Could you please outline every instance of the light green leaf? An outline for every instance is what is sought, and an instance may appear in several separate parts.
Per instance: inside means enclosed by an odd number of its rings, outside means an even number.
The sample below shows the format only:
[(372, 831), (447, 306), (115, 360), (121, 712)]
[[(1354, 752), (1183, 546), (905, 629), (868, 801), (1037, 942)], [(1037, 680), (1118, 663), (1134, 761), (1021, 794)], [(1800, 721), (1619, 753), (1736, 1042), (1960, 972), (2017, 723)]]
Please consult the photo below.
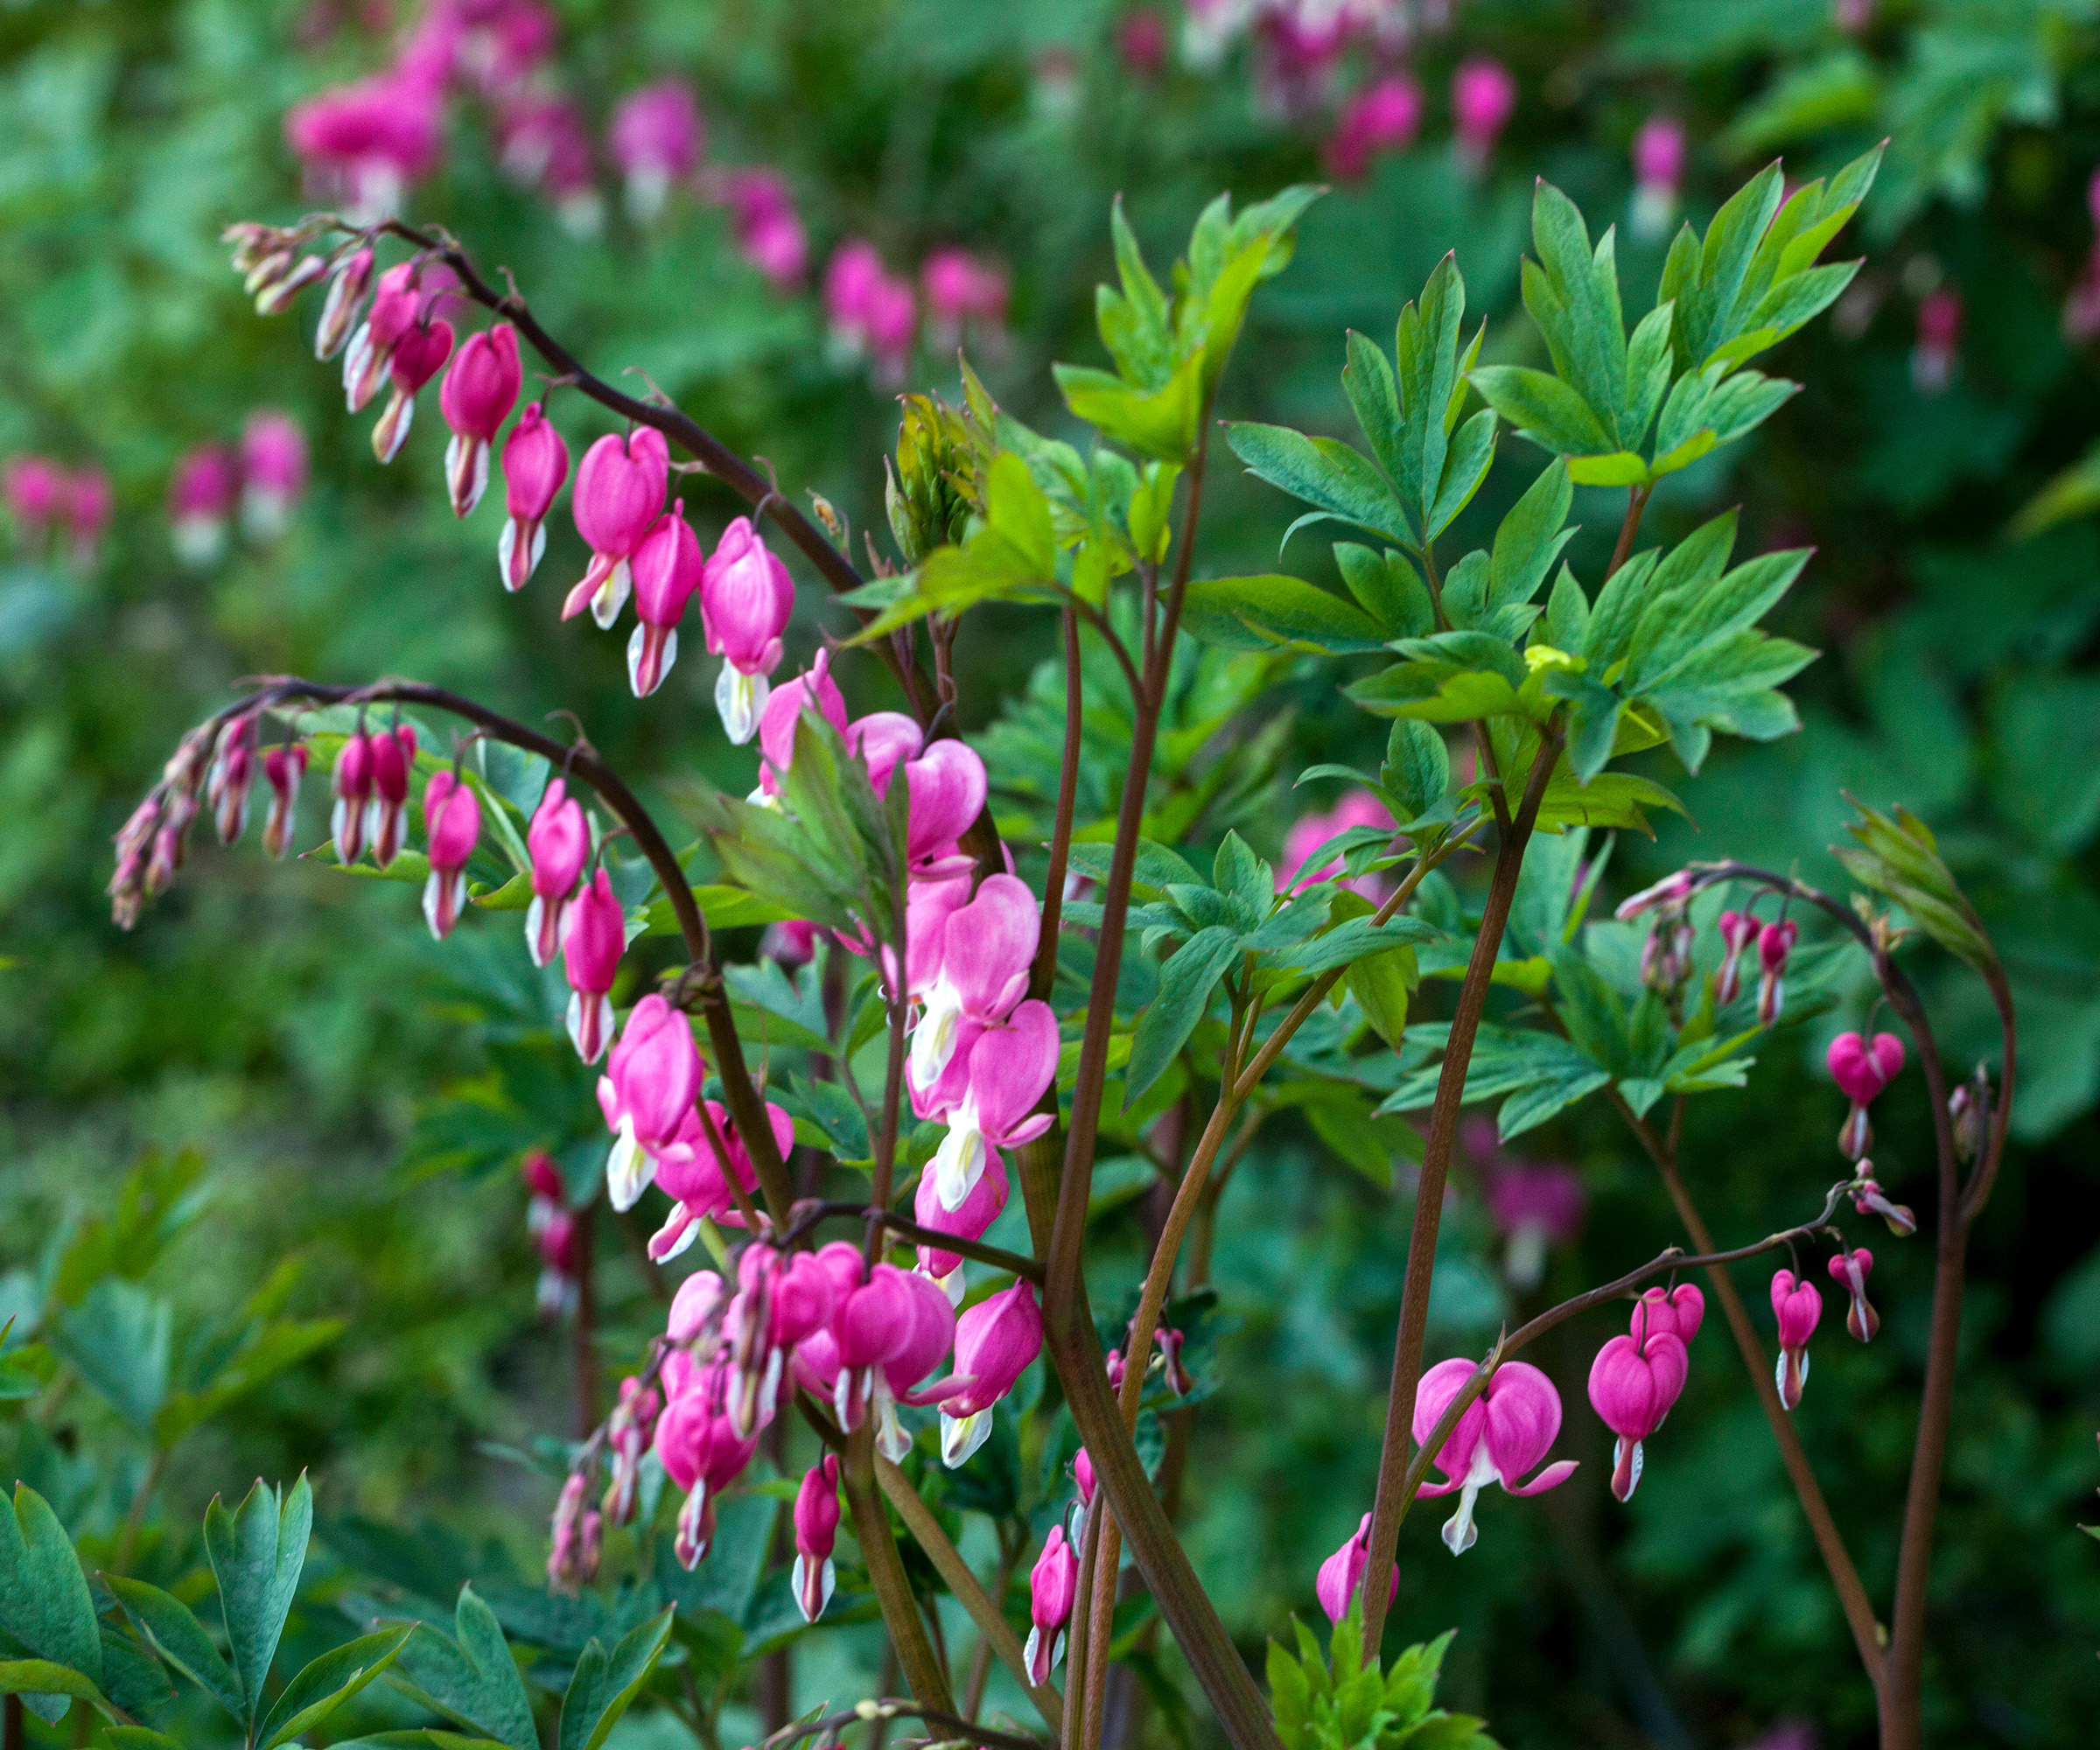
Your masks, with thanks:
[(246, 1720), (253, 1723), (304, 1561), (312, 1522), (312, 1494), (304, 1474), (282, 1496), (258, 1479), (235, 1515), (229, 1515), (216, 1495), (207, 1508), (204, 1528), (206, 1552), (218, 1581), (221, 1606), (228, 1635), (232, 1666), (246, 1704)]
[(1382, 648), (1388, 638), (1366, 613), (1348, 600), (1292, 576), (1271, 576), (1191, 580), (1185, 597), (1184, 624), (1190, 634), (1202, 641), (1230, 649), (1270, 649), (1280, 645), (1330, 653), (1355, 653)]
[(1166, 961), (1160, 972), (1158, 993), (1137, 1022), (1125, 1079), (1125, 1110), (1137, 1102), (1172, 1063), (1207, 1011), (1214, 989), (1241, 950), (1239, 932), (1222, 925), (1199, 930)]
[[(100, 1684), (103, 1673), (101, 1639), (91, 1594), (74, 1550), (57, 1516), (41, 1495), (18, 1480), (10, 1511), (0, 1512), (0, 1628), (38, 1659), (76, 1671), (92, 1686)], [(14, 1692), (82, 1694), (80, 1690), (26, 1682)]]
[(276, 1750), (315, 1727), (391, 1666), (410, 1638), (418, 1631), (416, 1624), (364, 1635), (312, 1660), (288, 1683), (258, 1730), (262, 1750)]

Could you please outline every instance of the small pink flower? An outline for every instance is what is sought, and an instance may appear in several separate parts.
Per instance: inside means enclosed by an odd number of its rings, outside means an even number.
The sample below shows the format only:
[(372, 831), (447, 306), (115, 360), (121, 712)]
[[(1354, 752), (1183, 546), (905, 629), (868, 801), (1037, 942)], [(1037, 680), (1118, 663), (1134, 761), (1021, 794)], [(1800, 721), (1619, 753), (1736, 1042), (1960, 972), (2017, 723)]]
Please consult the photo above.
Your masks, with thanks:
[(585, 575), (566, 597), (561, 617), (570, 619), (589, 608), (601, 630), (612, 626), (631, 589), (630, 556), (662, 512), (669, 478), (668, 448), (663, 435), (653, 427), (641, 426), (625, 438), (611, 433), (593, 444), (578, 466), (571, 508), (578, 532), (593, 552)]
[(514, 326), (500, 321), (486, 331), (472, 336), (461, 346), (440, 389), (440, 408), (453, 435), (446, 450), (446, 480), (454, 513), (464, 519), (478, 504), (486, 486), (491, 445), (518, 398), (523, 380)]
[(216, 833), (222, 844), (232, 845), (244, 835), (248, 816), (249, 794), (255, 770), (254, 745), (257, 724), (253, 714), (230, 720), (220, 732), (205, 791), (206, 806), (214, 811)]
[(611, 155), (626, 178), (627, 211), (638, 223), (651, 223), (661, 214), (671, 186), (690, 178), (697, 166), (704, 146), (704, 130), (697, 104), (688, 88), (674, 80), (663, 80), (636, 91), (622, 100), (613, 113), (607, 136)]
[(606, 1424), (606, 1444), (611, 1454), (612, 1475), (603, 1503), (605, 1516), (614, 1524), (624, 1525), (633, 1522), (639, 1503), (641, 1461), (652, 1440), (654, 1424), (663, 1404), (656, 1390), (642, 1388), (639, 1380), (630, 1376), (620, 1382), (619, 1401)]
[(800, 288), (808, 270), (808, 235), (785, 178), (772, 170), (755, 168), (729, 172), (722, 185), (723, 200), (729, 208), (738, 252), (780, 290)]
[(1462, 61), (1452, 74), (1452, 105), (1454, 129), (1462, 159), (1476, 171), (1483, 166), (1516, 109), (1517, 98), (1516, 80), (1505, 66), (1489, 57), (1475, 56)]
[[(395, 352), (410, 332), (441, 318), (458, 303), (456, 275), (443, 262), (404, 262), (382, 274), (364, 321), (356, 327), (344, 353), (344, 387), (349, 412), (360, 412), (391, 378)], [(421, 342), (411, 363), (420, 367), (431, 343)], [(439, 357), (429, 374), (442, 367), (444, 359)]]
[(569, 451), (558, 431), (546, 417), (544, 400), (528, 405), (505, 442), (501, 458), (506, 481), (507, 522), (499, 542), (500, 575), (508, 592), (517, 592), (528, 581), (543, 555), (546, 536), (542, 522), (570, 471)]
[(214, 564), (224, 551), (229, 519), (239, 489), (239, 468), (234, 455), (221, 444), (207, 444), (192, 448), (178, 459), (171, 480), (168, 500), (172, 543), (178, 559), (198, 568)]
[(1665, 235), (1675, 215), (1686, 154), (1686, 136), (1683, 123), (1669, 115), (1656, 114), (1644, 122), (1633, 140), (1631, 156), (1636, 186), (1628, 228), (1635, 236), (1651, 241)]
[(1834, 1081), (1852, 1103), (1838, 1138), (1838, 1148), (1850, 1158), (1859, 1161), (1872, 1146), (1872, 1131), (1866, 1107), (1902, 1068), (1906, 1060), (1905, 1046), (1897, 1036), (1885, 1032), (1876, 1035), (1870, 1044), (1856, 1031), (1838, 1034), (1827, 1050), (1826, 1063)]
[(1628, 898), (1615, 909), (1614, 917), (1619, 922), (1629, 921), (1659, 907), (1667, 913), (1679, 912), (1689, 901), (1695, 889), (1694, 878), (1690, 871), (1680, 870)]
[(1938, 396), (1950, 387), (1957, 367), (1959, 345), (1965, 312), (1959, 293), (1943, 287), (1928, 294), (1921, 301), (1917, 314), (1917, 339), (1910, 358), (1911, 380), (1915, 391), (1922, 396)]
[(1072, 1614), (1078, 1588), (1079, 1565), (1060, 1524), (1052, 1526), (1030, 1576), (1032, 1627), (1024, 1648), (1024, 1659), (1030, 1684), (1039, 1688), (1045, 1685), (1063, 1653), (1065, 1628)]
[(551, 1522), (551, 1546), (547, 1568), (549, 1587), (556, 1592), (574, 1596), (596, 1571), (595, 1549), (591, 1550), (591, 1559), (585, 1560), (585, 1544), (596, 1545), (596, 1537), (585, 1537), (584, 1519), (597, 1516), (585, 1513), (587, 1485), (581, 1472), (570, 1474), (564, 1481)]
[(1670, 1332), (1651, 1332), (1642, 1341), (1629, 1334), (1614, 1337), (1604, 1345), (1594, 1360), (1588, 1379), (1588, 1396), (1600, 1417), (1617, 1435), (1611, 1492), (1622, 1502), (1631, 1499), (1643, 1469), (1642, 1441), (1660, 1425), (1684, 1388), (1690, 1363), (1684, 1341)]
[(466, 899), (465, 867), (478, 843), (481, 822), (480, 802), (473, 789), (447, 768), (439, 768), (428, 780), (423, 802), (430, 871), (424, 888), (424, 911), (434, 938), (443, 941), (462, 916)]
[(1775, 1024), (1783, 1010), (1785, 973), (1793, 946), (1798, 935), (1798, 926), (1792, 919), (1765, 925), (1758, 937), (1758, 950), (1760, 971), (1758, 1006), (1759, 1026), (1768, 1028)]
[(346, 868), (360, 860), (367, 843), (367, 826), (373, 790), (373, 739), (360, 729), (348, 737), (336, 754), (332, 777), (334, 802), (332, 813), (332, 842), (340, 864)]
[(910, 1441), (897, 1424), (894, 1406), (899, 1400), (917, 1401), (911, 1390), (946, 1354), (955, 1333), (955, 1313), (944, 1292), (926, 1278), (880, 1263), (868, 1272), (867, 1280), (843, 1298), (834, 1326), (838, 1368), (833, 1404), (844, 1428), (855, 1429), (872, 1408), (877, 1422), (877, 1446), (895, 1463), (909, 1451)]
[(262, 843), (267, 855), (282, 858), (290, 850), (296, 823), (296, 807), (300, 784), (308, 763), (308, 751), (304, 742), (270, 748), (263, 757), (263, 774), (272, 794), (265, 822)]
[(1847, 1314), (1847, 1331), (1857, 1340), (1864, 1343), (1871, 1340), (1878, 1333), (1880, 1323), (1878, 1313), (1866, 1298), (1866, 1279), (1874, 1264), (1871, 1251), (1860, 1247), (1848, 1253), (1841, 1251), (1828, 1261), (1829, 1274), (1849, 1293), (1851, 1302)]
[(265, 542), (279, 538), (289, 526), (290, 514), (307, 488), (308, 449), (300, 426), (290, 415), (269, 409), (252, 413), (243, 427), (240, 455), (242, 482), (241, 515), (243, 530), (252, 540)]
[(1344, 106), (1324, 151), (1329, 172), (1338, 178), (1353, 181), (1365, 176), (1375, 158), (1404, 149), (1412, 142), (1420, 126), (1423, 106), (1421, 89), (1410, 74), (1396, 71), (1387, 74), (1354, 93)]
[(664, 1162), (690, 1160), (693, 1146), (681, 1138), (688, 1132), (704, 1071), (686, 1017), (654, 991), (635, 1004), (596, 1088), (601, 1110), (616, 1138), (607, 1161), (608, 1195), (617, 1211), (632, 1208)]
[[(1442, 1539), (1455, 1557), (1472, 1547), (1478, 1536), (1473, 1516), (1477, 1494), (1491, 1482), (1516, 1495), (1537, 1494), (1564, 1481), (1578, 1466), (1575, 1460), (1561, 1460), (1536, 1470), (1528, 1482), (1519, 1479), (1542, 1463), (1559, 1431), (1563, 1413), (1558, 1392), (1543, 1371), (1514, 1361), (1499, 1368), (1480, 1396), (1466, 1410), (1432, 1461), (1447, 1480), (1422, 1488), (1424, 1497), (1460, 1492), (1459, 1508), (1442, 1529)], [(1450, 1404), (1471, 1379), (1475, 1367), (1462, 1358), (1452, 1358), (1424, 1372), (1416, 1396), (1411, 1425), (1416, 1441), (1424, 1442)]]
[(368, 832), (374, 862), (382, 870), (389, 866), (402, 845), (410, 776), (417, 745), (416, 732), (404, 724), (369, 738), (372, 785)]
[(608, 872), (601, 867), (591, 881), (586, 882), (570, 906), (563, 950), (565, 973), (571, 990), (566, 1019), (569, 1034), (584, 1063), (595, 1063), (609, 1045), (615, 1020), (609, 996), (625, 945), (625, 912), (612, 892)]
[[(704, 1217), (732, 1228), (745, 1225), (731, 1180), (749, 1194), (756, 1186), (756, 1168), (746, 1143), (724, 1107), (710, 1100), (705, 1107), (727, 1154), (726, 1162), (718, 1157), (697, 1111), (690, 1114), (678, 1136), (684, 1151), (667, 1157), (657, 1174), (657, 1185), (674, 1200), (674, 1208), (648, 1245), (651, 1256), (661, 1263), (683, 1251), (698, 1236), (697, 1222)], [(781, 1108), (768, 1102), (765, 1110), (775, 1152), (783, 1160), (793, 1149), (793, 1121)]]
[(993, 1406), (1012, 1390), (1017, 1380), (1041, 1351), (1044, 1325), (1032, 1287), (1018, 1278), (1010, 1288), (968, 1309), (957, 1321), (955, 1340), (955, 1369), (963, 1390), (943, 1402), (941, 1413), (942, 1462), (948, 1469), (962, 1466), (977, 1451), (991, 1431)]
[(702, 570), (698, 586), (707, 649), (725, 659), (715, 689), (718, 710), (732, 743), (743, 746), (756, 734), (770, 694), (769, 676), (783, 654), (782, 635), (794, 610), (795, 588), (784, 564), (771, 552), (747, 517), (732, 520)]
[(440, 318), (412, 326), (396, 341), (388, 368), (391, 388), (388, 402), (373, 431), (372, 443), (375, 457), (384, 464), (396, 457), (411, 428), (416, 395), (442, 370), (452, 352), (454, 336), (452, 324)]
[(1117, 29), (1117, 50), (1125, 69), (1136, 78), (1155, 80), (1164, 72), (1170, 43), (1168, 25), (1159, 11), (1150, 7), (1140, 7), (1124, 16)]
[(826, 268), (822, 290), (833, 352), (843, 361), (871, 357), (880, 380), (901, 382), (911, 349), (916, 322), (916, 300), (910, 284), (888, 275), (873, 245), (860, 238), (841, 244)]
[(1760, 934), (1760, 927), (1754, 914), (1730, 910), (1721, 913), (1718, 926), (1724, 946), (1723, 960), (1714, 979), (1714, 999), (1716, 1006), (1722, 1009), (1735, 1001), (1741, 990), (1740, 962), (1743, 953)]
[[(1390, 830), (1394, 824), (1387, 809), (1368, 791), (1356, 790), (1343, 795), (1329, 811), (1301, 817), (1287, 832), (1283, 856), (1277, 871), (1278, 892), (1285, 893), (1315, 882), (1334, 878), (1342, 873), (1343, 859), (1333, 858), (1314, 870), (1306, 867), (1313, 855), (1331, 839), (1354, 828), (1368, 827)], [(1368, 876), (1343, 885), (1375, 902), (1382, 898), (1386, 885), (1380, 878)]]
[(797, 1553), (790, 1579), (798, 1606), (806, 1621), (815, 1623), (834, 1594), (836, 1576), (833, 1555), (836, 1530), (842, 1516), (838, 1500), (839, 1458), (829, 1453), (806, 1474), (797, 1494), (793, 1516)]
[(638, 618), (626, 652), (631, 690), (637, 699), (653, 694), (675, 662), (677, 652), (677, 626), (694, 595), (701, 590), (704, 567), (701, 546), (684, 517), (682, 502), (658, 520), (637, 547), (630, 563)]
[[(934, 1175), (922, 1172), (915, 1193), (914, 1215), (920, 1227), (972, 1241), (981, 1238), (1004, 1208), (1011, 1188), (1004, 1161), (995, 1152), (989, 1157), (983, 1175), (957, 1209), (948, 1210), (941, 1203)], [(962, 1284), (958, 1273), (963, 1262), (960, 1254), (923, 1243), (917, 1248), (920, 1270), (959, 1298)]]
[(1778, 1326), (1781, 1353), (1776, 1368), (1776, 1383), (1782, 1407), (1790, 1411), (1798, 1406), (1809, 1372), (1807, 1346), (1823, 1312), (1823, 1298), (1812, 1283), (1797, 1279), (1790, 1270), (1782, 1269), (1772, 1278), (1770, 1295)]
[(442, 141), (442, 85), (413, 74), (386, 75), (327, 91), (293, 106), (285, 117), (285, 139), (302, 161), (315, 193), (342, 201), (354, 223), (384, 218), (396, 210), (408, 188), (435, 168)]
[(1578, 1231), (1586, 1206), (1586, 1194), (1578, 1170), (1560, 1164), (1530, 1164), (1497, 1154), (1486, 1170), (1486, 1200), (1491, 1218), (1506, 1240), (1505, 1271), (1511, 1284), (1522, 1292), (1535, 1288), (1544, 1277), (1548, 1249), (1569, 1242)]
[(928, 312), (929, 347), (937, 352), (948, 353), (962, 342), (967, 331), (984, 344), (997, 346), (1002, 338), (1010, 298), (1008, 276), (996, 264), (956, 248), (942, 248), (931, 253), (921, 265), (920, 282)]
[(528, 828), (527, 844), (531, 861), (530, 885), (535, 897), (527, 913), (526, 938), (536, 965), (547, 966), (560, 948), (566, 928), (567, 910), (592, 847), (591, 830), (580, 805), (567, 795), (565, 781), (557, 776), (549, 781)]
[[(1337, 1627), (1344, 1620), (1368, 1569), (1368, 1544), (1371, 1515), (1364, 1513), (1356, 1531), (1320, 1565), (1316, 1580), (1316, 1595), (1322, 1608)], [(1396, 1598), (1399, 1580), (1397, 1562), (1393, 1564), (1391, 1598)]]
[[(683, 1567), (692, 1570), (705, 1555), (714, 1528), (714, 1499), (747, 1467), (757, 1450), (758, 1436), (738, 1437), (725, 1410), (728, 1385), (726, 1362), (720, 1360), (692, 1372), (657, 1421), (654, 1447), (671, 1482), (690, 1494), (678, 1516), (673, 1550)], [(673, 1371), (667, 1366), (664, 1377), (669, 1384)]]
[(10, 458), (0, 473), (0, 492), (14, 522), (18, 538), (24, 546), (41, 540), (49, 526), (62, 514), (66, 495), (66, 475), (59, 465), (40, 455), (22, 455)]
[(939, 954), (939, 974), (924, 994), (924, 1008), (913, 1036), (909, 1068), (915, 1088), (930, 1088), (948, 1065), (965, 1020), (986, 1026), (1002, 1020), (1026, 997), (1040, 936), (1041, 907), (1025, 881), (1003, 872), (986, 878), (969, 902), (947, 914), (930, 948)]

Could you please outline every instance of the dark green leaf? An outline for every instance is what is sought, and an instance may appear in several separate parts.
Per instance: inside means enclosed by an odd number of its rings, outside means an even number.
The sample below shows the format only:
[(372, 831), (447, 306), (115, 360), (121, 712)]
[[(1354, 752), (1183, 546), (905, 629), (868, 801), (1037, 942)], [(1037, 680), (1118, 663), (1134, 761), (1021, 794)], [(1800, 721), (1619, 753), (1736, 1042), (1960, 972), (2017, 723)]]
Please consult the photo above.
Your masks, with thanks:
[(409, 1638), (419, 1631), (415, 1624), (361, 1636), (310, 1662), (286, 1685), (258, 1730), (262, 1750), (276, 1750), (318, 1725), (393, 1664)]
[(253, 1723), (304, 1561), (312, 1522), (312, 1495), (304, 1474), (283, 1496), (258, 1479), (236, 1514), (229, 1515), (216, 1495), (207, 1508), (205, 1523), (206, 1549), (217, 1579), (231, 1653), (230, 1663), (246, 1704), (246, 1719)]
[(584, 1648), (563, 1704), (556, 1750), (598, 1750), (637, 1695), (668, 1643), (675, 1612), (668, 1606), (625, 1635), (609, 1656), (595, 1638)]
[(102, 1580), (117, 1598), (132, 1621), (164, 1661), (215, 1699), (237, 1718), (245, 1718), (247, 1698), (238, 1680), (194, 1614), (172, 1594), (138, 1579), (104, 1574)]
[(1205, 642), (1232, 649), (1270, 649), (1280, 645), (1332, 653), (1364, 652), (1382, 648), (1390, 636), (1350, 601), (1286, 574), (1190, 581), (1185, 596), (1185, 626), (1191, 634)]
[[(58, 1518), (40, 1494), (18, 1480), (10, 1512), (0, 1512), (0, 1627), (37, 1658), (75, 1670), (93, 1686), (102, 1678), (101, 1639), (91, 1595), (78, 1558)], [(27, 1686), (31, 1690), (77, 1695), (83, 1691), (38, 1684)]]
[(1216, 985), (1241, 950), (1239, 932), (1228, 928), (1214, 927), (1199, 930), (1168, 959), (1160, 972), (1158, 994), (1137, 1023), (1125, 1074), (1125, 1110), (1152, 1087), (1175, 1058), (1206, 1012)]

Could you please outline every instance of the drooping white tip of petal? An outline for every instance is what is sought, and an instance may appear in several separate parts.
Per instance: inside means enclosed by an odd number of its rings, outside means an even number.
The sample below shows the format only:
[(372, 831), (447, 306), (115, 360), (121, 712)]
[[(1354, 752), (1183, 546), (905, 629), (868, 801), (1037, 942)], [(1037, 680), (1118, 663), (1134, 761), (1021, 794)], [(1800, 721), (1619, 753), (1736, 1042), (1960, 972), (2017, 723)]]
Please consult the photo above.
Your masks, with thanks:
[(827, 1557), (813, 1572), (807, 1555), (797, 1553), (791, 1574), (792, 1587), (800, 1610), (807, 1622), (814, 1623), (820, 1618), (833, 1595), (836, 1581), (836, 1570), (833, 1559)]
[(991, 1432), (992, 1411), (979, 1411), (960, 1418), (951, 1417), (944, 1410), (941, 1416), (941, 1448), (943, 1465), (950, 1470), (961, 1466), (981, 1448)]
[(567, 1030), (580, 1059), (586, 1064), (596, 1063), (609, 1046), (614, 1029), (614, 1015), (608, 994), (571, 990), (566, 1013)]
[(768, 677), (764, 675), (745, 675), (725, 661), (717, 678), (714, 699), (726, 733), (732, 745), (743, 746), (757, 735), (759, 723), (772, 692)]
[(391, 393), (388, 403), (372, 432), (372, 444), (376, 458), (383, 464), (391, 463), (405, 443), (413, 424), (415, 397), (396, 387)]
[(878, 1452), (894, 1464), (900, 1464), (911, 1451), (913, 1441), (910, 1433), (903, 1429), (898, 1417), (895, 1404), (884, 1382), (878, 1378), (875, 1406), (876, 1418), (875, 1446)]
[(456, 515), (463, 519), (474, 511), (486, 490), (489, 472), (490, 445), (477, 438), (454, 433), (447, 443), (445, 467), (449, 495)]
[(612, 565), (591, 597), (590, 610), (596, 625), (602, 630), (611, 629), (632, 592), (632, 577), (628, 561), (622, 557)]
[(961, 1004), (946, 978), (940, 978), (927, 994), (925, 1009), (913, 1033), (910, 1068), (914, 1086), (929, 1090), (943, 1074), (953, 1056), (962, 1017)]
[(425, 882), (424, 896), (424, 913), (434, 938), (442, 942), (456, 925), (463, 912), (466, 897), (466, 878), (463, 870), (443, 871), (432, 868)]
[(647, 697), (658, 689), (676, 660), (678, 634), (676, 627), (658, 628), (639, 621), (633, 630), (626, 650), (631, 690), (636, 698)]
[(700, 1236), (699, 1221), (688, 1205), (681, 1201), (674, 1204), (663, 1225), (648, 1241), (647, 1250), (652, 1261), (661, 1264), (676, 1257), (690, 1248)]
[(655, 1175), (657, 1162), (638, 1142), (631, 1116), (623, 1116), (620, 1130), (609, 1153), (606, 1165), (608, 1198), (614, 1210), (622, 1213), (633, 1208)]
[(366, 808), (361, 803), (352, 803), (340, 797), (334, 801), (331, 817), (332, 840), (340, 864), (347, 867), (361, 858), (365, 844)]
[(936, 1194), (944, 1209), (952, 1212), (960, 1208), (984, 1174), (986, 1143), (977, 1125), (975, 1102), (968, 1096), (951, 1119), (950, 1127), (939, 1145), (929, 1170), (934, 1173)]
[(1461, 1555), (1475, 1544), (1478, 1533), (1474, 1516), (1478, 1488), (1477, 1485), (1468, 1482), (1462, 1491), (1457, 1509), (1441, 1529), (1442, 1541), (1454, 1556)]
[(536, 520), (528, 522), (509, 517), (499, 539), (499, 573), (506, 591), (514, 593), (522, 589), (535, 572), (544, 551), (546, 537), (543, 522)]

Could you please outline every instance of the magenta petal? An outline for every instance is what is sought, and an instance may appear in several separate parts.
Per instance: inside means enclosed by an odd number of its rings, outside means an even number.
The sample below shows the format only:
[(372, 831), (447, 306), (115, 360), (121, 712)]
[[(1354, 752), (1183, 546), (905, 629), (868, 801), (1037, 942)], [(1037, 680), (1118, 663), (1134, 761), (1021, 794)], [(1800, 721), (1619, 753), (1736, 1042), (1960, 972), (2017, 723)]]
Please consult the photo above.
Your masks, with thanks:
[(988, 779), (982, 759), (962, 741), (946, 738), (932, 745), (906, 766), (910, 794), (909, 854), (914, 860), (959, 838), (982, 812), (988, 792)]
[(981, 1130), (989, 1138), (1006, 1137), (1026, 1118), (1054, 1078), (1060, 1050), (1056, 1018), (1046, 1003), (1032, 1001), (1021, 1004), (1004, 1026), (988, 1029), (970, 1052), (970, 1083), (976, 1098)]
[(1518, 1484), (1505, 1480), (1503, 1486), (1508, 1494), (1522, 1496), (1536, 1495), (1558, 1486), (1567, 1480), (1578, 1467), (1578, 1460), (1563, 1460), (1548, 1466), (1538, 1473), (1529, 1483)]

